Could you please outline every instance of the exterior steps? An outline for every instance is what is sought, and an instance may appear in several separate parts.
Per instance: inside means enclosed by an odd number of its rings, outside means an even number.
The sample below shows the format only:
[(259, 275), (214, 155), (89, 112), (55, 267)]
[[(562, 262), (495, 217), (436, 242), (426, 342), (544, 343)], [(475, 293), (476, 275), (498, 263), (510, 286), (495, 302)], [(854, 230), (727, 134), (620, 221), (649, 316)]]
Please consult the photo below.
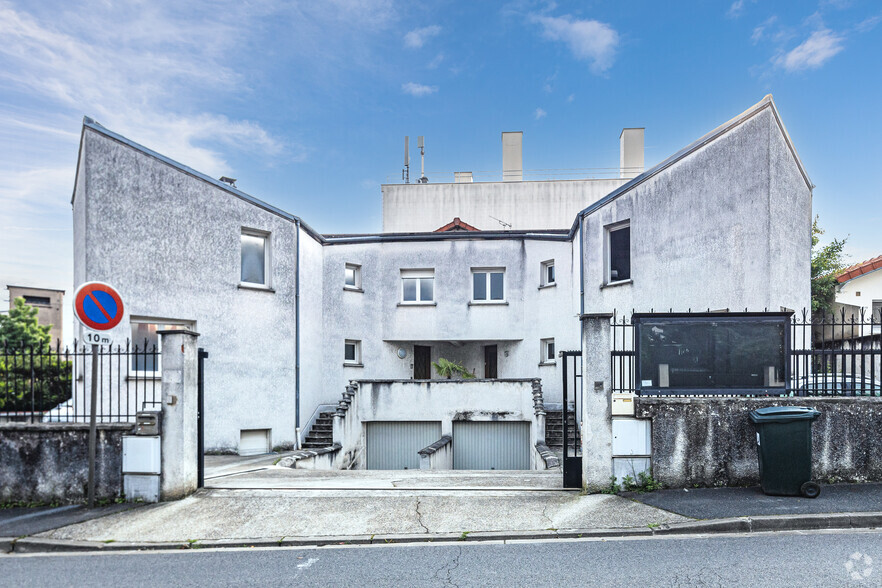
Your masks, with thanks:
[[(560, 410), (546, 410), (546, 443), (549, 448), (556, 453), (561, 454), (563, 450), (563, 412)], [(570, 438), (572, 438), (574, 429), (577, 443), (581, 444), (581, 437), (577, 426), (574, 412), (571, 410), (567, 412), (567, 420)]]
[(333, 445), (333, 420), (334, 412), (331, 411), (327, 412), (321, 412), (313, 424), (309, 432), (305, 437), (301, 445), (301, 449), (317, 449), (329, 447)]

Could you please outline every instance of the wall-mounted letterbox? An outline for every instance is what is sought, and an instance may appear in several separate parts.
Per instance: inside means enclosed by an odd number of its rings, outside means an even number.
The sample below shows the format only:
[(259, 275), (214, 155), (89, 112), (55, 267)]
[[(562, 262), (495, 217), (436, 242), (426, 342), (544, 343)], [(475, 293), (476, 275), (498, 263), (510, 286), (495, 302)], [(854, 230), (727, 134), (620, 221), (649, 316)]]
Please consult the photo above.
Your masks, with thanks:
[(136, 413), (136, 421), (134, 434), (140, 436), (153, 436), (161, 434), (161, 412), (157, 411), (141, 411)]

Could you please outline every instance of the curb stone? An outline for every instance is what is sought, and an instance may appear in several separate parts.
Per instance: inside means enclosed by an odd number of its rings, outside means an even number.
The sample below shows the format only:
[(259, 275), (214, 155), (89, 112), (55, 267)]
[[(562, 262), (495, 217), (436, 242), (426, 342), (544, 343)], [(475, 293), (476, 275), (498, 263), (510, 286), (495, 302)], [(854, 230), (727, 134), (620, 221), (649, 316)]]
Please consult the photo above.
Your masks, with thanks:
[(174, 550), (208, 548), (312, 547), (316, 546), (436, 543), (565, 539), (639, 537), (694, 534), (718, 534), (837, 529), (876, 528), (882, 527), (882, 512), (865, 513), (837, 513), (779, 516), (763, 516), (702, 520), (665, 524), (655, 527), (572, 529), (525, 531), (484, 531), (468, 532), (464, 537), (462, 533), (361, 535), (204, 540), (193, 542), (106, 542), (50, 539), (42, 538), (0, 538), (0, 553), (50, 553), (104, 551)]

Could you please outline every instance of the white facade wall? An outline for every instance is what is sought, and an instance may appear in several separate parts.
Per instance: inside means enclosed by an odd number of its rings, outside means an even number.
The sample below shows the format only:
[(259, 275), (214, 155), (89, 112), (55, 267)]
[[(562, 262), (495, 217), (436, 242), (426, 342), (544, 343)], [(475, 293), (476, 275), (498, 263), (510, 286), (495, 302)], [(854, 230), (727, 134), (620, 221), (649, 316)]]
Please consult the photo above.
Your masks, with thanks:
[(510, 224), (512, 230), (570, 229), (579, 212), (626, 182), (627, 179), (609, 179), (456, 183), (416, 184), (383, 184), (383, 233), (418, 232), (431, 232), (449, 223), (456, 217), (480, 230), (499, 230), (503, 228), (493, 217)]
[[(874, 301), (877, 305), (882, 302), (882, 270), (874, 270), (843, 283), (837, 287), (835, 298), (836, 303), (851, 305), (863, 309), (867, 321), (872, 311)], [(874, 321), (879, 322), (878, 310)]]

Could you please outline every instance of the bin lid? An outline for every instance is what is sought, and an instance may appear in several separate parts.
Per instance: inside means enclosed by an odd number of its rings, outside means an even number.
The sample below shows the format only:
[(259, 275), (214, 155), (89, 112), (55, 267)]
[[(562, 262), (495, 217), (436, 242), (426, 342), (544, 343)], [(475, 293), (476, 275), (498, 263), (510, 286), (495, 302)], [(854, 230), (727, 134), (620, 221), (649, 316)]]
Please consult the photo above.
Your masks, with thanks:
[(821, 414), (814, 408), (798, 406), (774, 406), (757, 409), (749, 413), (751, 421), (755, 423), (786, 422), (800, 420), (812, 420)]

